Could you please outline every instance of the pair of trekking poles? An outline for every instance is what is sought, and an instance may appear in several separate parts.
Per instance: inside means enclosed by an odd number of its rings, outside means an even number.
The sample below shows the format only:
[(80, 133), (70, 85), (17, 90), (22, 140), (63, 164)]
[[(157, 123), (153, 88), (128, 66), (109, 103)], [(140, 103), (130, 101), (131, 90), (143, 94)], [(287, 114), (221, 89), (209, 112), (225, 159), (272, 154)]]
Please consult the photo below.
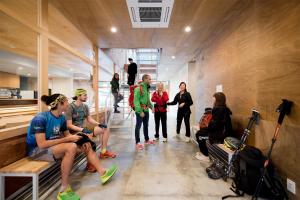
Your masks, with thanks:
[[(285, 117), (285, 116), (290, 114), (292, 105), (293, 105), (293, 102), (285, 99), (283, 99), (281, 104), (280, 104), (276, 110), (276, 111), (280, 113), (279, 116), (277, 124), (274, 135), (272, 139), (272, 143), (267, 155), (267, 157), (264, 163), (263, 171), (262, 172), (258, 183), (254, 193), (252, 197), (252, 200), (257, 200), (259, 196), (261, 189), (263, 185), (263, 182), (267, 182), (267, 176), (266, 178), (267, 170), (268, 166), (270, 162), (271, 156), (272, 151), (275, 144), (279, 135), (279, 131)], [(227, 170), (223, 179), (226, 181), (229, 177), (231, 173), (235, 160), (236, 160), (239, 153), (242, 149), (245, 143), (248, 136), (250, 135), (252, 126), (259, 121), (259, 112), (255, 110), (252, 110), (252, 116), (251, 116), (246, 129), (245, 129), (238, 145), (234, 153), (230, 162)]]

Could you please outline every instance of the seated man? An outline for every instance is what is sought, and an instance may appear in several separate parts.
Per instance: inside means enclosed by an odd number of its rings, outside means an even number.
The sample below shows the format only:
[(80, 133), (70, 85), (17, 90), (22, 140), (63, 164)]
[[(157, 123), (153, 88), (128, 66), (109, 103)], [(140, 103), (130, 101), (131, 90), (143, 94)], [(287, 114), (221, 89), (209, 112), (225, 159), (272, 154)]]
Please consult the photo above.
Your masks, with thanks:
[[(41, 99), (48, 106), (50, 106), (51, 110), (37, 114), (33, 119), (28, 130), (26, 141), (28, 153), (28, 156), (36, 160), (52, 161), (61, 160), (61, 187), (57, 197), (58, 200), (69, 199), (76, 200), (81, 198), (78, 195), (74, 193), (69, 185), (69, 177), (73, 164), (74, 158), (77, 152), (84, 152), (86, 155), (89, 162), (93, 164), (99, 173), (102, 184), (106, 183), (114, 174), (117, 169), (116, 165), (108, 169), (102, 167), (96, 153), (93, 151), (89, 142), (84, 143), (80, 142), (83, 137), (76, 135), (71, 135), (68, 131), (65, 118), (62, 113), (66, 111), (69, 105), (66, 97), (61, 94), (54, 94), (50, 96), (43, 95)], [(76, 143), (82, 143), (78, 146)]]
[[(71, 133), (75, 133), (82, 132), (86, 134), (88, 134), (92, 136), (96, 136), (100, 135), (102, 136), (102, 140), (100, 158), (115, 158), (116, 154), (107, 150), (107, 146), (109, 135), (109, 131), (105, 125), (100, 124), (93, 119), (90, 115), (89, 109), (87, 105), (83, 103), (86, 102), (87, 98), (87, 94), (86, 90), (82, 89), (77, 89), (75, 93), (75, 97), (73, 97), (74, 102), (71, 103), (67, 112), (66, 111), (67, 126)], [(96, 168), (92, 165), (88, 163), (87, 166), (87, 170), (90, 172), (96, 172)], [(87, 122), (92, 125), (95, 126), (93, 131), (89, 130), (86, 126), (86, 122)]]

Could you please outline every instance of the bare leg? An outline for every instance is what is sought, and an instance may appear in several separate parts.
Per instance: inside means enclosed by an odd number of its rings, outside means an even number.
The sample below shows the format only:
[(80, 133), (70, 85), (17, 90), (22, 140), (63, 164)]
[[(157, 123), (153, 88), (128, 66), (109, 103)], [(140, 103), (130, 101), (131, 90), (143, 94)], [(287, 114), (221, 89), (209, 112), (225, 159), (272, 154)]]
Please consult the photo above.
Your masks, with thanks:
[(92, 164), (97, 170), (98, 172), (101, 176), (105, 174), (106, 170), (106, 169), (101, 166), (100, 161), (96, 154), (97, 153), (93, 151), (90, 143), (85, 143), (82, 148), (78, 148), (78, 150), (84, 152), (86, 154), (88, 162)]
[(109, 129), (103, 129), (99, 127), (95, 127), (94, 129), (94, 133), (97, 137), (98, 134), (101, 138), (101, 143), (102, 141), (101, 147), (102, 149), (106, 149), (107, 147), (109, 137), (110, 133), (109, 134)]
[(51, 149), (56, 159), (62, 158), (61, 167), (62, 185), (63, 188), (67, 187), (69, 183), (69, 177), (73, 164), (74, 158), (76, 154), (77, 150), (77, 145), (74, 143), (64, 143), (53, 146)]

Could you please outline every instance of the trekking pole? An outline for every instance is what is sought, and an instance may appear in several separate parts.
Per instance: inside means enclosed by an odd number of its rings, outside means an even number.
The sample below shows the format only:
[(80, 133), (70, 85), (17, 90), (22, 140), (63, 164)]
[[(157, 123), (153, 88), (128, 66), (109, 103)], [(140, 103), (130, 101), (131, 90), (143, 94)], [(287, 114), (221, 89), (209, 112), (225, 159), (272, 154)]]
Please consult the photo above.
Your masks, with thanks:
[(272, 143), (267, 155), (267, 157), (264, 163), (264, 168), (256, 188), (255, 191), (254, 196), (253, 194), (252, 200), (256, 200), (259, 196), (262, 185), (265, 180), (266, 172), (267, 172), (267, 168), (269, 164), (271, 156), (272, 151), (279, 134), (279, 131), (283, 121), (285, 115), (289, 115), (291, 111), (291, 108), (293, 104), (293, 102), (285, 99), (282, 99), (282, 103), (279, 106), (276, 111), (280, 113), (274, 135), (272, 139)]
[(229, 177), (233, 167), (235, 161), (237, 157), (237, 156), (242, 149), (243, 146), (247, 138), (250, 134), (251, 133), (251, 129), (254, 123), (257, 123), (259, 119), (259, 112), (253, 109), (252, 112), (252, 116), (251, 116), (247, 126), (244, 130), (243, 134), (241, 138), (237, 147), (237, 148), (232, 156), (232, 157), (229, 164), (228, 169), (224, 177), (223, 178), (226, 182)]

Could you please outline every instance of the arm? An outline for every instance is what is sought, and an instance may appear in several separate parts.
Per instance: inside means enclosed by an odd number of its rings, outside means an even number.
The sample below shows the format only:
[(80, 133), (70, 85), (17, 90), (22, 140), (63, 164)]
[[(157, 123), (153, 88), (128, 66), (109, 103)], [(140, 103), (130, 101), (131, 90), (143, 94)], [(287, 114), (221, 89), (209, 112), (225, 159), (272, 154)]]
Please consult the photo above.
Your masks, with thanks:
[(151, 99), (152, 102), (157, 102), (158, 99), (157, 94), (158, 93), (154, 92)]
[(71, 136), (65, 137), (58, 139), (50, 140), (46, 140), (46, 138), (45, 133), (36, 133), (36, 141), (39, 148), (49, 148), (49, 147), (63, 143), (71, 142), (72, 137)]
[(142, 109), (140, 105), (140, 93), (139, 89), (140, 90), (138, 86), (134, 91), (134, 102), (135, 112), (140, 113), (142, 112)]
[(72, 124), (72, 120), (67, 120), (67, 125), (68, 129), (78, 132), (82, 132), (83, 128), (76, 126)]
[(167, 92), (163, 92), (163, 102), (165, 102), (163, 103), (168, 102), (169, 98)]
[(90, 124), (94, 126), (98, 126), (100, 124), (89, 115), (87, 118), (87, 120)]
[(185, 103), (186, 106), (190, 106), (193, 105), (193, 101), (191, 96), (189, 92), (187, 92), (187, 101)]
[(168, 104), (166, 105), (175, 105), (179, 102), (178, 101), (179, 92), (174, 98), (173, 102), (166, 103)]

